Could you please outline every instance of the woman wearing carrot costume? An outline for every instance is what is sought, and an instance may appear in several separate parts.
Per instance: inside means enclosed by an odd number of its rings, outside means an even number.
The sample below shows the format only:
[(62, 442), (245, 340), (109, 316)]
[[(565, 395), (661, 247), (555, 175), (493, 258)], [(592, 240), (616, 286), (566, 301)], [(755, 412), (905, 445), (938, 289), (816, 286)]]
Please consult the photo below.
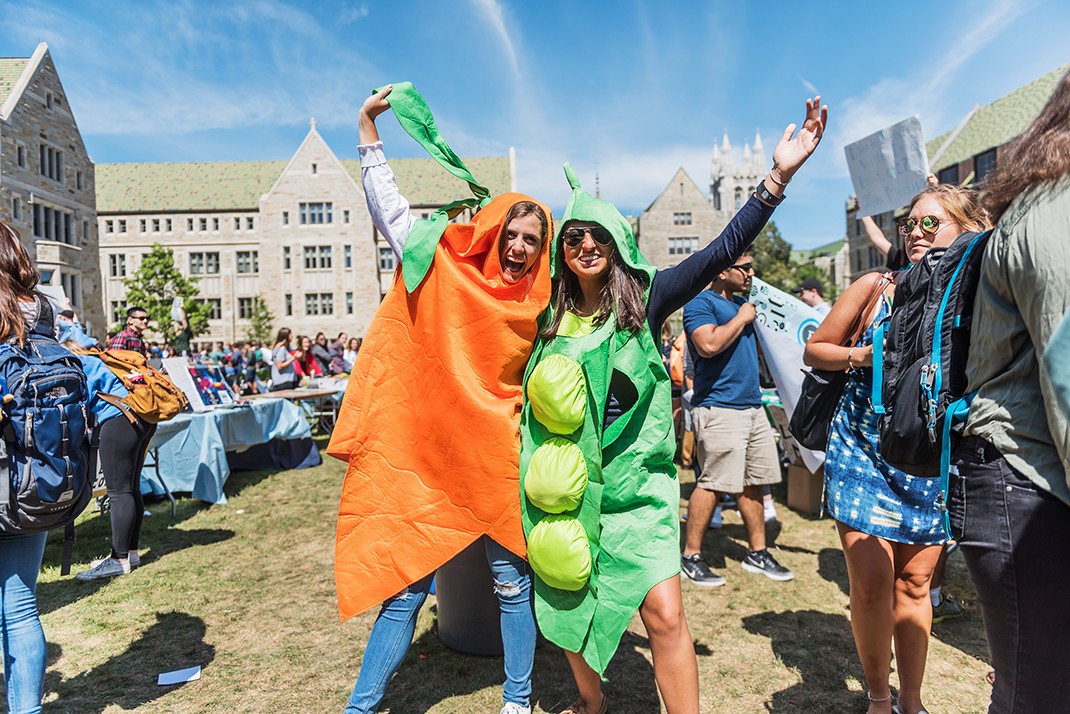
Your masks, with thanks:
[(564, 648), (579, 689), (579, 700), (565, 712), (573, 714), (604, 714), (609, 704), (601, 689), (601, 678), (637, 608), (648, 632), (656, 682), (669, 714), (699, 712), (697, 661), (683, 610), (679, 573), (679, 486), (676, 475), (669, 375), (663, 366), (657, 339), (662, 323), (747, 250), (782, 199), (784, 187), (818, 145), (828, 113), (817, 97), (807, 101), (806, 121), (794, 139), (795, 125), (789, 125), (773, 154), (773, 170), (717, 239), (673, 268), (657, 271), (640, 253), (629, 223), (613, 205), (584, 193), (568, 164), (565, 172), (574, 191), (550, 249), (555, 291), (525, 377), (526, 400), (522, 418), (521, 482), (529, 561), (535, 574), (535, 604), (539, 627), (546, 638)]
[[(389, 681), (412, 642), (416, 618), (428, 592), (435, 569), (483, 537), (499, 600), (505, 657), (504, 714), (528, 714), (535, 640), (530, 572), (527, 566), (518, 498), (519, 421), (522, 398), (521, 380), (537, 331), (537, 318), (549, 302), (550, 282), (546, 245), (551, 211), (526, 196), (510, 193), (491, 199), (437, 133), (431, 113), (410, 84), (390, 85), (364, 102), (360, 115), (362, 179), (372, 221), (394, 250), (402, 266), (364, 338), (327, 453), (348, 462), (337, 527), (335, 571), (340, 613), (343, 620), (382, 603), (362, 660), (359, 676), (345, 711), (350, 714), (376, 711)], [(476, 198), (451, 204), (427, 221), (414, 221), (385, 161), (374, 120), (391, 107), (407, 131), (453, 174), (468, 181)], [(477, 211), (470, 223), (446, 224), (464, 208)]]

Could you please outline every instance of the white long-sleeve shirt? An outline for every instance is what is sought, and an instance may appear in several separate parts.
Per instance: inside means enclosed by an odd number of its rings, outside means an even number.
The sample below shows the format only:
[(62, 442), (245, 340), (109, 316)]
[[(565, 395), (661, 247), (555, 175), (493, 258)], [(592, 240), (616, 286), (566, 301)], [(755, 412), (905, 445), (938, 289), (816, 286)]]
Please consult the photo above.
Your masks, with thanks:
[(409, 203), (400, 193), (392, 169), (387, 164), (381, 140), (371, 144), (358, 146), (361, 168), (361, 177), (368, 209), (373, 225), (386, 240), (393, 251), (397, 263), (401, 265), (404, 245), (416, 220), (411, 212)]

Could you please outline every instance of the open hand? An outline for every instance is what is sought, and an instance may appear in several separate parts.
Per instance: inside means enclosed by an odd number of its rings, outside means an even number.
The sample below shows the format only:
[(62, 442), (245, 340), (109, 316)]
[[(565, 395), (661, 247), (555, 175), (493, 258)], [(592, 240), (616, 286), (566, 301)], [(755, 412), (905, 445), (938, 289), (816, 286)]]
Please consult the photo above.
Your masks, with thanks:
[(773, 178), (786, 184), (814, 151), (820, 142), (827, 123), (828, 107), (820, 104), (820, 96), (806, 100), (806, 115), (802, 126), (796, 135), (796, 124), (792, 123), (787, 126), (782, 137), (773, 152)]

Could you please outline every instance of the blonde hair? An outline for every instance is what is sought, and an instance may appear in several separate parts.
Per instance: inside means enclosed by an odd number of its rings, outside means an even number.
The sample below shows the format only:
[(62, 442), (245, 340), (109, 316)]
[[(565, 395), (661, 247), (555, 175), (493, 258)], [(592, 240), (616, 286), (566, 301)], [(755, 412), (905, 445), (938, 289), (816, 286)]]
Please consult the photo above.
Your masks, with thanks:
[(951, 184), (940, 184), (926, 189), (913, 198), (909, 207), (911, 211), (923, 197), (930, 197), (939, 202), (949, 218), (963, 228), (963, 230), (980, 232), (991, 227), (991, 222), (988, 213), (980, 203), (978, 192), (973, 189)]

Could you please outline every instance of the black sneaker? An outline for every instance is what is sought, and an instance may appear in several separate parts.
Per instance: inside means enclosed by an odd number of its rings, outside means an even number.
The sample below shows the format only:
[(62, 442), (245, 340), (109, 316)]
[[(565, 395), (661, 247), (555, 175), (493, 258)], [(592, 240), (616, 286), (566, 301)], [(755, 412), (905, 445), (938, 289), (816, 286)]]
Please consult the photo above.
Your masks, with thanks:
[(681, 569), (684, 576), (694, 584), (707, 587), (714, 587), (723, 586), (726, 582), (725, 578), (711, 571), (709, 567), (700, 554), (696, 554), (689, 556), (682, 556), (681, 561)]
[(776, 581), (788, 581), (794, 578), (793, 572), (779, 564), (767, 549), (756, 552), (748, 552), (741, 565), (742, 569), (748, 572), (762, 574)]
[(957, 600), (950, 596), (942, 594), (940, 603), (932, 608), (932, 623), (935, 624), (951, 619), (961, 617), (964, 613), (963, 607)]

